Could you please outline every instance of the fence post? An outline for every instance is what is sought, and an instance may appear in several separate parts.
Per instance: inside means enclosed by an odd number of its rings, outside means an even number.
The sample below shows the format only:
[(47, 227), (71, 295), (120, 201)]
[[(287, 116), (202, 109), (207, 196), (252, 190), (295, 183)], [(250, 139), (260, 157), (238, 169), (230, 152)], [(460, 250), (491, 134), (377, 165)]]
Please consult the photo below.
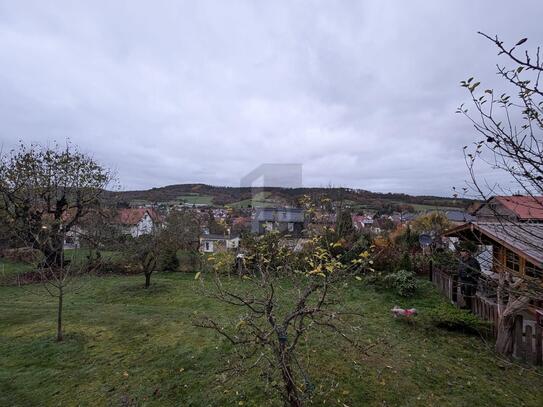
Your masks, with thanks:
[(536, 348), (535, 353), (535, 364), (538, 365), (542, 365), (543, 363), (543, 348), (542, 350), (543, 335), (542, 328), (540, 324), (536, 323), (535, 328), (535, 344)]
[(525, 334), (526, 340), (525, 353), (526, 361), (530, 363), (535, 363), (535, 354), (533, 351), (533, 346), (532, 329), (531, 325), (527, 325), (526, 328)]
[(514, 355), (521, 360), (525, 360), (525, 355), (523, 339), (523, 318), (520, 314), (515, 317), (514, 328)]
[(452, 297), (451, 299), (456, 305), (458, 301), (458, 276), (456, 275), (452, 275)]

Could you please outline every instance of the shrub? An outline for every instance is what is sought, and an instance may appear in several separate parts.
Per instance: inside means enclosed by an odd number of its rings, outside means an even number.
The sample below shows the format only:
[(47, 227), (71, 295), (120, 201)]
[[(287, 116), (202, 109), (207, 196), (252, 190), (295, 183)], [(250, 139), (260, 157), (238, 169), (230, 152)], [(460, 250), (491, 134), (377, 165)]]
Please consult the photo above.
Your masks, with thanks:
[(456, 271), (458, 267), (458, 260), (453, 251), (447, 250), (440, 250), (433, 253), (432, 259), (434, 266), (443, 271)]
[(414, 272), (405, 270), (400, 270), (395, 272), (387, 274), (384, 279), (385, 279), (385, 284), (388, 288), (392, 288), (399, 295), (405, 297), (410, 297), (414, 295), (416, 291), (418, 286), (416, 276)]
[(234, 252), (228, 251), (221, 252), (215, 253), (207, 258), (208, 263), (211, 267), (213, 271), (221, 274), (225, 274), (238, 273), (235, 269), (236, 263), (236, 256)]
[(430, 256), (426, 255), (422, 253), (416, 253), (411, 256), (411, 260), (413, 265), (413, 271), (418, 274), (427, 273), (429, 269), (429, 266)]
[(395, 246), (387, 245), (377, 248), (376, 253), (374, 257), (374, 263), (373, 267), (378, 270), (389, 271), (391, 272), (395, 270), (400, 260), (400, 256), (399, 251)]
[(431, 324), (439, 328), (442, 328), (453, 331), (458, 331), (466, 333), (480, 333), (489, 334), (491, 326), (490, 322), (482, 320), (467, 310), (459, 309), (449, 304), (441, 304), (428, 312), (428, 316)]
[(102, 257), (99, 266), (89, 270), (99, 275), (118, 274), (137, 274), (141, 272), (141, 269), (133, 260), (122, 257), (114, 258), (106, 258)]
[(175, 249), (170, 249), (168, 248), (163, 251), (160, 256), (159, 261), (159, 271), (177, 271), (180, 265), (178, 257)]
[(404, 252), (398, 264), (397, 269), (400, 270), (409, 271), (413, 271), (413, 264), (411, 260), (410, 254), (408, 252)]
[(20, 248), (7, 249), (3, 250), (2, 255), (4, 257), (8, 260), (15, 262), (20, 262), (24, 263), (31, 264), (38, 262), (42, 257), (41, 251), (28, 247), (24, 247)]

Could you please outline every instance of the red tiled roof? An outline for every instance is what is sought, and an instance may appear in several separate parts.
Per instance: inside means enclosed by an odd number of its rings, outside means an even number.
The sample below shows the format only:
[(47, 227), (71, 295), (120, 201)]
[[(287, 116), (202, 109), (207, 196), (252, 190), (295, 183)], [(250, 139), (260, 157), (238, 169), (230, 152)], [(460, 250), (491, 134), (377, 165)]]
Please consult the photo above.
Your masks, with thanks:
[(543, 196), (531, 197), (533, 196), (496, 196), (495, 199), (505, 207), (512, 212), (521, 220), (543, 220)]
[(250, 218), (248, 217), (237, 217), (233, 219), (232, 224), (235, 225), (244, 225), (250, 222)]
[(150, 208), (126, 208), (124, 209), (120, 209), (118, 213), (118, 219), (119, 223), (126, 225), (136, 225), (144, 217), (147, 212), (154, 222), (159, 221), (159, 216), (154, 209)]

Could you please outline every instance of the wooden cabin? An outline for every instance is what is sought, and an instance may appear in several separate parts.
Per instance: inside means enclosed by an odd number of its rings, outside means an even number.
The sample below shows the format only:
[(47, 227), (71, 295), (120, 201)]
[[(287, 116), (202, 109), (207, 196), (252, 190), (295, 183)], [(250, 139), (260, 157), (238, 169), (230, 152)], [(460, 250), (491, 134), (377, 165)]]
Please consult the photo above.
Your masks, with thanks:
[(543, 278), (543, 224), (529, 223), (518, 224), (514, 223), (491, 223), (475, 222), (461, 225), (443, 234), (449, 237), (457, 237), (462, 240), (471, 241), (480, 246), (491, 247), (491, 256), (492, 260), (491, 271), (497, 274), (505, 268), (517, 276), (527, 276), (535, 278)]

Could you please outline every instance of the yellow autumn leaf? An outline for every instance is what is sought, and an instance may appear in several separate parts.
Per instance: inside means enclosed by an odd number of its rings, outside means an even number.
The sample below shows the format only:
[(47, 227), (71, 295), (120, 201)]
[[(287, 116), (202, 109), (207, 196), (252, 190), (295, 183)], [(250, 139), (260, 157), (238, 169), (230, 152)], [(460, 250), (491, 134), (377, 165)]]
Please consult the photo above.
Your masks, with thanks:
[(201, 272), (197, 272), (194, 278), (196, 280), (198, 280), (200, 278)]

